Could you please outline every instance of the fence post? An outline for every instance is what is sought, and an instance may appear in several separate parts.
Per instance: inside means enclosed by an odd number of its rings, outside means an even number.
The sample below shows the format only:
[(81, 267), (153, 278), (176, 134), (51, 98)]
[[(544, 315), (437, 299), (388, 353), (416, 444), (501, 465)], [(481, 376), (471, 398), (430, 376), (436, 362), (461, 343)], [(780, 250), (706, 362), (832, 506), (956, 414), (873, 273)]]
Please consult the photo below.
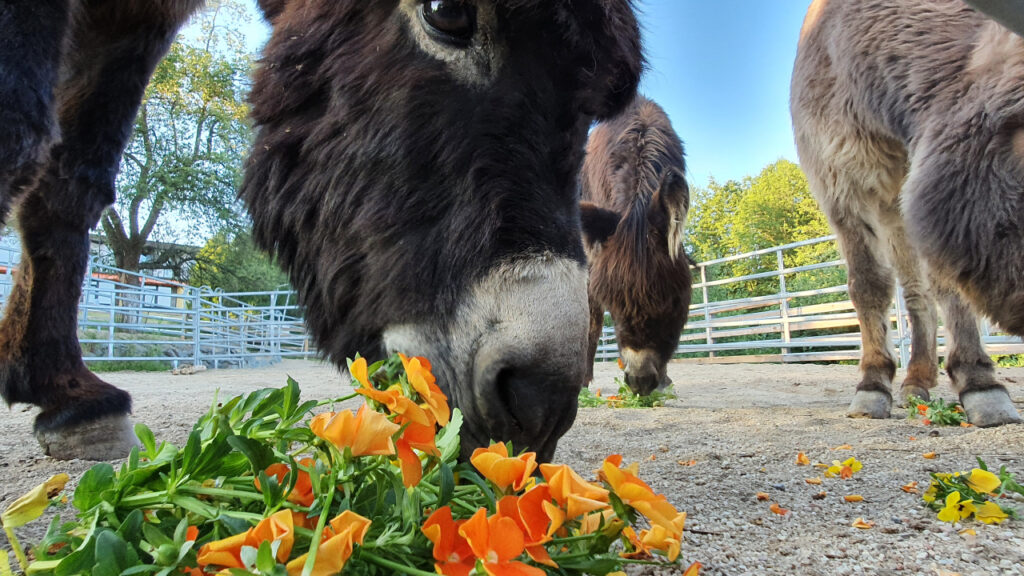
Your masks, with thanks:
[[(707, 285), (708, 280), (707, 275), (706, 266), (700, 265), (700, 274), (702, 286), (703, 303), (706, 328), (706, 342), (709, 349), (714, 345), (709, 302), (709, 291)], [(716, 354), (713, 350), (709, 350), (709, 358), (715, 358)]]
[[(777, 259), (777, 265), (779, 273), (780, 297), (780, 310), (783, 332), (782, 330), (783, 342), (787, 344), (791, 342), (791, 333), (789, 315), (788, 293), (785, 275), (784, 273), (785, 267), (783, 252), (781, 249), (776, 251)], [(792, 350), (788, 347), (783, 347), (782, 350), (783, 360)]]
[(895, 307), (898, 341), (898, 349), (901, 368), (905, 368), (909, 365), (910, 351), (908, 346), (907, 337), (908, 328), (906, 313), (904, 307), (903, 288), (897, 283), (896, 289)]
[(193, 336), (194, 340), (193, 365), (197, 367), (201, 364), (201, 339), (200, 335), (201, 309), (201, 294), (199, 289), (192, 288), (193, 315)]

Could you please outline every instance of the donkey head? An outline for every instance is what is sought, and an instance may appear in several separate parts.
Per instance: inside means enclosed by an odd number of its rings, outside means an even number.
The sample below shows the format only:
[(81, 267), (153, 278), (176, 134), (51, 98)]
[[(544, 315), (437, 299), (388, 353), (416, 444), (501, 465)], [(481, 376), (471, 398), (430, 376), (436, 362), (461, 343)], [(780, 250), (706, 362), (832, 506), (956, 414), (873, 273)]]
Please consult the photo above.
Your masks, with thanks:
[(259, 131), (241, 193), (252, 214), (256, 241), (274, 254), (289, 273), (306, 309), (307, 323), (321, 351), (338, 364), (358, 352), (373, 359), (390, 350), (429, 357), (444, 391), (465, 415), (462, 454), (491, 440), (510, 440), (548, 460), (576, 414), (576, 397), (584, 379), (587, 330), (586, 277), (574, 187), (587, 130), (593, 118), (616, 114), (633, 96), (642, 64), (638, 26), (628, 0), (260, 0), (274, 29), (253, 87), (253, 115)]

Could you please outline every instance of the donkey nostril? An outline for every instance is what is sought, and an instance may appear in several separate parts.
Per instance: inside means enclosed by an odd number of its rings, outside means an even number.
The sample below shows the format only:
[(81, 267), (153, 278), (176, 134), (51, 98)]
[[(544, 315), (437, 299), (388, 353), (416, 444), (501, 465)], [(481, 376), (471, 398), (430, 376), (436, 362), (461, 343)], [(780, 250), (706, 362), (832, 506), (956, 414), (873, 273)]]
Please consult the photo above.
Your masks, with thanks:
[(520, 412), (525, 408), (525, 395), (529, 394), (530, 383), (529, 379), (522, 370), (511, 368), (503, 368), (497, 373), (495, 385), (499, 397), (511, 424), (515, 427), (517, 432), (525, 432), (524, 426), (519, 417)]

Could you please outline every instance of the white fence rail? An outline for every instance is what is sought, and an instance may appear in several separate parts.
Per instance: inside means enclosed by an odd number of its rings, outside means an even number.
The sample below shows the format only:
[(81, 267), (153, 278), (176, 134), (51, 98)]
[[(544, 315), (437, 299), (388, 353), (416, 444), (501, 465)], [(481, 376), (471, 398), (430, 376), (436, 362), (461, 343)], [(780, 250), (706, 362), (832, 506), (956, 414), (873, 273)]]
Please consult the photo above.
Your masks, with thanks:
[[(203, 365), (211, 368), (234, 367), (256, 367), (276, 362), (284, 358), (300, 358), (316, 355), (304, 327), (294, 293), (289, 290), (243, 293), (228, 293), (203, 287), (198, 288), (157, 277), (137, 274), (91, 262), (79, 306), (78, 324), (84, 359), (88, 362), (160, 362), (172, 369), (184, 364)], [(5, 304), (13, 283), (13, 274), (20, 259), (20, 248), (15, 244), (8, 243), (0, 245), (0, 301)]]
[[(792, 362), (854, 360), (860, 357), (858, 322), (847, 291), (845, 270), (833, 237), (824, 237), (697, 264), (693, 269), (695, 280), (689, 318), (677, 350), (677, 359), (694, 362)], [(255, 367), (288, 358), (312, 357), (316, 352), (306, 333), (294, 292), (286, 290), (243, 293), (227, 293), (91, 264), (79, 308), (79, 335), (87, 362), (162, 362), (169, 367), (191, 364), (217, 368), (238, 366)], [(892, 311), (892, 346), (905, 366), (910, 356), (909, 324), (898, 290)], [(16, 243), (0, 244), (0, 304), (7, 301), (21, 251)], [(991, 354), (1024, 354), (1024, 342), (983, 323), (982, 334)], [(598, 360), (614, 360), (619, 357), (613, 327), (606, 327), (598, 351)], [(944, 352), (944, 335), (940, 329), (939, 352)]]
[[(860, 358), (860, 338), (858, 321), (847, 290), (845, 266), (839, 255), (834, 235), (701, 263), (693, 267), (695, 282), (688, 321), (677, 350), (677, 358), (683, 361), (710, 363), (746, 362), (793, 362), (855, 360)], [(910, 357), (910, 326), (899, 289), (891, 312), (892, 346), (903, 366)], [(984, 321), (981, 331), (989, 352), (994, 355), (1024, 353), (1024, 341), (1003, 333)], [(613, 327), (606, 325), (598, 350), (598, 359), (614, 361), (618, 356)], [(944, 354), (945, 333), (939, 328), (939, 354)]]

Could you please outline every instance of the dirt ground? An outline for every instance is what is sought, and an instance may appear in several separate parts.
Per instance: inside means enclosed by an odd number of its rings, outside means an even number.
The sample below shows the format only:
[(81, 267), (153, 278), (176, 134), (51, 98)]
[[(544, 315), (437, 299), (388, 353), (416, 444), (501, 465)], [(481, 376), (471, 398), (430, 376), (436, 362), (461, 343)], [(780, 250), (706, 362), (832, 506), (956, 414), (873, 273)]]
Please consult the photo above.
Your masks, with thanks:
[[(927, 487), (930, 472), (970, 470), (979, 455), (994, 469), (1004, 465), (1024, 480), (1024, 424), (991, 429), (929, 428), (895, 410), (893, 419), (881, 421), (853, 420), (843, 417), (858, 375), (853, 366), (775, 365), (671, 365), (670, 370), (679, 398), (663, 408), (643, 410), (582, 408), (575, 425), (561, 443), (555, 459), (587, 475), (609, 454), (622, 453), (628, 461), (640, 461), (641, 476), (689, 515), (682, 555), (686, 562), (701, 561), (706, 575), (843, 575), (847, 574), (1024, 575), (1024, 519), (991, 526), (971, 522), (976, 535), (960, 535), (961, 526), (946, 525), (921, 506), (920, 496), (903, 492), (900, 487), (914, 480)], [(288, 361), (268, 369), (211, 371), (188, 376), (153, 373), (116, 373), (105, 377), (135, 395), (135, 418), (147, 423), (160, 438), (181, 444), (195, 419), (208, 408), (217, 390), (223, 399), (261, 387), (283, 385), (288, 374), (300, 381), (304, 397), (339, 396), (348, 386), (332, 367), (309, 361)], [(54, 473), (65, 471), (75, 479), (92, 464), (80, 461), (58, 462), (41, 455), (30, 429), (35, 410), (16, 405), (0, 423), (0, 508)], [(816, 468), (796, 466), (795, 457), (802, 450), (816, 463), (856, 456), (864, 468), (849, 480), (827, 479), (818, 487), (803, 480), (821, 475)], [(1018, 410), (1024, 411), (1024, 369), (1003, 369), (999, 373), (1009, 386)], [(595, 384), (605, 395), (614, 393), (617, 370), (611, 363), (598, 365)], [(754, 496), (764, 491), (790, 513), (779, 517)], [(859, 517), (876, 524), (866, 531), (850, 526)], [(946, 380), (941, 381), (936, 395), (952, 399)], [(843, 495), (862, 494), (864, 502), (845, 503)], [(1024, 501), (1012, 502), (1024, 516)], [(34, 540), (32, 530), (24, 530), (25, 541)], [(922, 457), (926, 452), (938, 453), (933, 461)], [(824, 489), (825, 499), (811, 499)], [(852, 450), (834, 449), (849, 444)]]

